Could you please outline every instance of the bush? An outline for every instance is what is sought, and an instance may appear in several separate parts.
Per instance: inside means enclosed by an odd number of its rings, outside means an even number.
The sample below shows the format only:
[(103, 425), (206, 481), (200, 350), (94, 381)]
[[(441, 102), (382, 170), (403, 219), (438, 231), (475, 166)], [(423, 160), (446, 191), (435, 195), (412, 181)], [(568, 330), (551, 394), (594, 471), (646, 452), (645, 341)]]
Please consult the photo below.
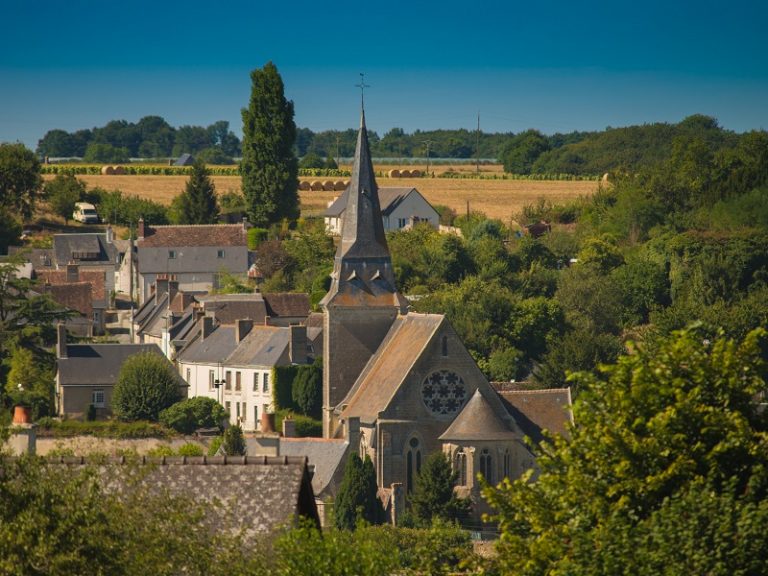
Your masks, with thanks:
[(227, 428), (223, 435), (221, 444), (226, 455), (234, 456), (246, 454), (246, 446), (241, 426), (235, 425)]
[(181, 446), (180, 446), (177, 452), (178, 456), (189, 456), (194, 457), (199, 456), (203, 456), (204, 454), (203, 448), (200, 445), (192, 443), (187, 443)]
[(203, 397), (196, 397), (180, 401), (159, 413), (159, 421), (166, 426), (184, 434), (190, 434), (199, 428), (210, 428), (217, 427), (222, 430), (222, 422), (226, 416), (225, 410), (215, 399)]
[(282, 430), (282, 423), (284, 419), (289, 418), (295, 421), (296, 437), (322, 437), (322, 422), (321, 420), (298, 414), (290, 410), (278, 410), (275, 414), (275, 426), (277, 431)]
[(49, 417), (38, 419), (38, 436), (46, 437), (64, 438), (78, 436), (91, 436), (105, 438), (129, 439), (134, 438), (167, 438), (173, 436), (175, 432), (161, 425), (148, 422), (122, 422), (114, 420), (87, 422), (75, 420), (64, 420), (60, 421)]
[(263, 228), (253, 227), (248, 230), (247, 235), (247, 245), (249, 250), (256, 250), (261, 243), (267, 239), (268, 231)]
[(207, 456), (215, 456), (218, 452), (221, 445), (223, 441), (223, 436), (215, 436), (212, 440), (207, 452)]
[(122, 366), (113, 392), (112, 405), (113, 411), (119, 419), (128, 421), (143, 420), (157, 421), (160, 412), (179, 400), (179, 378), (170, 362), (158, 353), (145, 352), (128, 357)]

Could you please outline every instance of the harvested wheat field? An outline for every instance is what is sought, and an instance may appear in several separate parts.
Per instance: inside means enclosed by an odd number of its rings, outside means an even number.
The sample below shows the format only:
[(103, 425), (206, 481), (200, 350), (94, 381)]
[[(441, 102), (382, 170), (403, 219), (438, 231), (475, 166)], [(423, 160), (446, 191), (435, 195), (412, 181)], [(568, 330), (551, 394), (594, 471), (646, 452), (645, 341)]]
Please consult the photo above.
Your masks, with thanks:
[[(562, 203), (595, 192), (599, 184), (595, 181), (556, 181), (430, 178), (377, 178), (380, 187), (415, 187), (434, 205), (446, 205), (461, 213), (466, 212), (468, 201), (470, 210), (484, 212), (487, 216), (507, 221), (521, 210), (524, 206), (535, 203), (542, 198), (553, 203)], [(125, 194), (138, 196), (167, 204), (183, 190), (188, 177), (184, 176), (85, 175), (77, 177), (86, 182), (89, 188), (98, 186), (109, 190), (118, 189)], [(303, 216), (318, 216), (340, 192), (332, 191), (300, 191)], [(240, 178), (236, 176), (211, 176), (219, 194), (240, 190)]]

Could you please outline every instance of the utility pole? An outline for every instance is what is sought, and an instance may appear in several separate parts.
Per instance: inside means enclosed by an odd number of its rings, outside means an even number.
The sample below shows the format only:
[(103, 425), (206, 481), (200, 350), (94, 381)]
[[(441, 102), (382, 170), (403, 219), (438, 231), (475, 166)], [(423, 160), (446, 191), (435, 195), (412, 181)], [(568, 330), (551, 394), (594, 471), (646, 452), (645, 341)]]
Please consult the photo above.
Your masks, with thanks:
[(431, 140), (426, 140), (422, 142), (425, 144), (426, 148), (426, 170), (427, 176), (429, 176), (430, 160), (430, 145), (434, 142)]
[(480, 114), (478, 111), (477, 118), (476, 144), (476, 171), (479, 175), (480, 169), (479, 149), (480, 143)]
[(340, 163), (340, 152), (339, 154), (340, 146), (340, 137), (337, 133), (336, 138), (336, 159), (337, 167)]

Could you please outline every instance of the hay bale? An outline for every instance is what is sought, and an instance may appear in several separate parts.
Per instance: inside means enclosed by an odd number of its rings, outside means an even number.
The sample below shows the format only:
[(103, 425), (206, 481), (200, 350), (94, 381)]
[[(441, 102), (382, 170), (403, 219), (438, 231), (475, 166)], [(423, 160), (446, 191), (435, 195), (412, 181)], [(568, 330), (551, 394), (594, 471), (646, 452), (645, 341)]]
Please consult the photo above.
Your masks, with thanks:
[(114, 168), (111, 166), (102, 166), (101, 170), (101, 174), (104, 175), (113, 175), (114, 173)]
[(607, 172), (603, 174), (602, 179), (601, 179), (603, 183), (608, 183), (609, 181), (609, 172), (608, 174)]
[(310, 185), (310, 189), (313, 191), (323, 191), (324, 189), (323, 182), (321, 181), (312, 181)]
[(326, 191), (334, 191), (335, 189), (335, 182), (330, 180), (323, 182), (323, 189)]
[(342, 191), (346, 189), (347, 185), (348, 184), (343, 181), (336, 181), (334, 185), (334, 190), (337, 191)]
[(125, 175), (126, 171), (124, 167), (119, 165), (113, 167), (113, 173), (116, 175)]
[(388, 177), (391, 178), (400, 178), (401, 176), (401, 171), (397, 169), (390, 169), (388, 173)]
[(407, 170), (401, 170), (400, 175), (401, 178), (407, 178), (411, 177), (411, 171)]
[(413, 178), (419, 178), (423, 176), (423, 172), (417, 169), (412, 169), (410, 175)]
[(299, 185), (298, 186), (299, 190), (304, 191), (310, 191), (311, 189), (311, 185), (309, 181), (303, 180), (305, 181), (299, 181)]

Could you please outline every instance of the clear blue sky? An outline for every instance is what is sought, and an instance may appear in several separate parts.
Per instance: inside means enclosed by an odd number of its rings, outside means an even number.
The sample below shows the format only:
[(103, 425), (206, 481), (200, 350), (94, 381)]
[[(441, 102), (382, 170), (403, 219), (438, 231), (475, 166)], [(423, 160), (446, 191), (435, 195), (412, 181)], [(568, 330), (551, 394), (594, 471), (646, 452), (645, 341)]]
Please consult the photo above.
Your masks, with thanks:
[(359, 109), (358, 72), (366, 72), (366, 114), (369, 127), (383, 134), (390, 129), (474, 128), (479, 112), (483, 131), (518, 131), (533, 127), (548, 133), (663, 121), (675, 122), (695, 112), (715, 116), (724, 127), (738, 131), (768, 128), (768, 3), (763, 0), (646, 0), (642, 2), (557, 0), (481, 0), (465, 2), (277, 1), (167, 1), (2, 0), (0, 26), (0, 141), (21, 141), (33, 148), (47, 130), (93, 128), (115, 118), (134, 122), (146, 115), (161, 115), (172, 125), (206, 125), (223, 118), (240, 135), (240, 109), (247, 105), (250, 89), (249, 71), (272, 59), (284, 77), (287, 96), (295, 102), (296, 124), (316, 131), (356, 127)]

